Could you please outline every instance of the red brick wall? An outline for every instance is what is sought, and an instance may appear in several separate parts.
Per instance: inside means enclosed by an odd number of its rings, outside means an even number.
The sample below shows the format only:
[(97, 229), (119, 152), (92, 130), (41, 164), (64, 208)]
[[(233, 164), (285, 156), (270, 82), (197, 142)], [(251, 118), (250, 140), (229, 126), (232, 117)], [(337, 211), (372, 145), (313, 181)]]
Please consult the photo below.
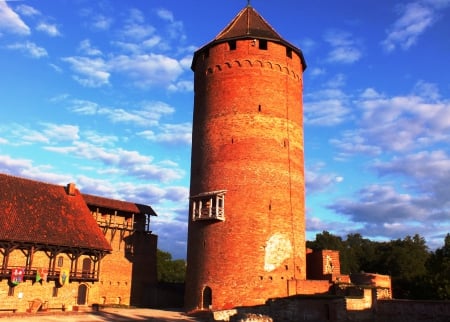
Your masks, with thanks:
[(326, 279), (335, 280), (335, 277), (340, 277), (340, 264), (339, 251), (329, 250), (320, 250), (318, 251), (312, 251), (307, 254), (307, 278), (320, 280), (321, 279)]
[[(156, 263), (157, 236), (144, 231), (145, 221), (141, 219), (145, 216), (118, 215), (112, 210), (102, 210), (96, 209), (91, 211), (99, 224), (106, 233), (105, 236), (110, 243), (113, 251), (102, 260), (101, 272), (99, 284), (99, 294), (97, 298), (91, 300), (101, 304), (116, 304), (140, 306), (146, 305), (150, 302), (149, 295), (145, 292), (157, 283)], [(135, 221), (134, 230), (124, 228), (131, 228), (131, 217)]]
[(302, 68), (300, 59), (294, 52), (292, 58), (286, 57), (286, 46), (268, 42), (268, 50), (261, 50), (250, 40), (237, 40), (237, 50), (230, 51), (227, 43), (217, 44), (209, 50), (209, 56), (204, 58), (200, 52), (195, 67), (195, 94), (191, 174), (191, 196), (206, 192), (227, 190), (225, 197), (225, 222), (189, 221), (186, 293), (186, 308), (190, 310), (202, 307), (202, 292), (205, 286), (212, 288), (212, 309), (219, 309), (236, 306), (264, 303), (267, 298), (288, 295), (287, 280), (306, 278), (305, 254), (304, 169), (302, 116)]

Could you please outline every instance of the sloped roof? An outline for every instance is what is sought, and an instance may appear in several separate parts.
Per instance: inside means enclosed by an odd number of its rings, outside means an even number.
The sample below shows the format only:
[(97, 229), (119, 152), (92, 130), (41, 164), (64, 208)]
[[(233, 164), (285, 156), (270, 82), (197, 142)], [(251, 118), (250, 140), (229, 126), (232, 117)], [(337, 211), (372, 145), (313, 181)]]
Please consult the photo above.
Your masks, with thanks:
[(298, 54), (302, 62), (303, 70), (306, 70), (306, 63), (302, 51), (282, 38), (260, 14), (251, 6), (247, 4), (236, 16), (215, 38), (215, 39), (198, 50), (194, 55), (192, 69), (193, 69), (197, 54), (205, 48), (210, 47), (218, 43), (231, 40), (246, 39), (263, 39), (282, 44), (290, 48)]
[(215, 41), (225, 40), (245, 37), (260, 38), (281, 42), (283, 39), (270, 25), (261, 15), (259, 15), (253, 7), (247, 6), (241, 10), (233, 20), (216, 36)]
[(85, 248), (106, 251), (111, 251), (111, 246), (105, 238), (96, 221), (91, 214), (80, 192), (76, 188), (73, 195), (69, 195), (65, 187), (16, 177), (0, 173), (0, 240), (59, 246)]
[(157, 215), (151, 206), (144, 205), (135, 203), (118, 200), (111, 199), (103, 197), (92, 195), (86, 194), (82, 194), (85, 201), (89, 206), (99, 207), (103, 208), (112, 209), (122, 212), (133, 214), (146, 214), (154, 216), (158, 216)]

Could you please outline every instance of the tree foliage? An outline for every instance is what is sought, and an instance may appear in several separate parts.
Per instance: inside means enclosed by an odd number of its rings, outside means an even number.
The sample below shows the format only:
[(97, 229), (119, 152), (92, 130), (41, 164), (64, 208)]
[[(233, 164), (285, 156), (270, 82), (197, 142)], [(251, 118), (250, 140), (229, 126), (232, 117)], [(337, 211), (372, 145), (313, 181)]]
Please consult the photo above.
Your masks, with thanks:
[(341, 274), (348, 274), (360, 272), (367, 272), (390, 275), (392, 280), (393, 295), (397, 298), (416, 299), (450, 299), (450, 233), (445, 238), (445, 243), (443, 247), (438, 249), (433, 252), (429, 250), (423, 237), (418, 234), (387, 242), (378, 242), (363, 238), (360, 234), (349, 234), (345, 240), (326, 231), (316, 235), (316, 240), (307, 242), (307, 247), (316, 250), (321, 250), (325, 249), (336, 250), (340, 252)]
[(158, 282), (177, 283), (182, 283), (185, 281), (186, 263), (185, 261), (180, 259), (174, 261), (171, 254), (167, 252), (162, 251), (158, 249), (157, 252), (157, 276)]

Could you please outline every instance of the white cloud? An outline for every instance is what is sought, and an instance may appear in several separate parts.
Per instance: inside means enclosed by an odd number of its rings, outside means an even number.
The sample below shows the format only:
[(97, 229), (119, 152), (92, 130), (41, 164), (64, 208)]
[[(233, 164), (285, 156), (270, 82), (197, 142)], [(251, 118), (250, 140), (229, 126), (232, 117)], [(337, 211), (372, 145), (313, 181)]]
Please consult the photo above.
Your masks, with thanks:
[(101, 15), (96, 15), (92, 17), (92, 22), (91, 24), (94, 29), (98, 30), (102, 30), (102, 31), (110, 29), (111, 26), (113, 22), (113, 20), (112, 18), (99, 14)]
[(411, 2), (399, 8), (399, 12), (400, 16), (387, 31), (387, 36), (381, 43), (384, 49), (389, 52), (394, 51), (398, 46), (405, 50), (416, 44), (419, 37), (437, 21), (439, 9), (440, 10), (449, 6), (450, 2), (445, 0), (441, 1), (431, 0), (433, 1), (417, 1)]
[(110, 62), (111, 68), (112, 70), (123, 73), (129, 77), (134, 81), (135, 86), (143, 88), (156, 85), (168, 86), (180, 76), (183, 71), (182, 67), (178, 61), (172, 58), (163, 55), (150, 53), (148, 54), (129, 56), (122, 55), (114, 57)]
[(362, 111), (361, 127), (365, 137), (368, 138), (370, 144), (392, 151), (402, 151), (418, 148), (440, 142), (450, 142), (450, 101), (442, 100), (437, 100), (440, 96), (436, 88), (430, 84), (418, 83), (415, 89), (416, 92), (418, 87), (428, 89), (424, 92), (419, 92), (424, 96), (419, 96), (415, 94), (401, 96), (387, 97), (381, 94), (376, 93), (373, 89), (365, 91), (357, 103)]
[(92, 45), (89, 39), (85, 39), (80, 42), (78, 49), (81, 53), (90, 56), (101, 56), (102, 54), (101, 50), (98, 49), (93, 46)]
[(158, 133), (156, 133), (152, 130), (143, 131), (137, 134), (148, 140), (158, 142), (177, 144), (181, 144), (190, 145), (192, 141), (192, 123), (183, 123), (181, 124), (164, 124), (158, 127)]
[(175, 109), (166, 103), (159, 101), (145, 101), (138, 104), (139, 105), (137, 109), (103, 107), (96, 103), (91, 101), (75, 99), (75, 100), (70, 101), (69, 109), (73, 112), (82, 115), (95, 115), (104, 116), (112, 122), (115, 123), (129, 123), (136, 126), (149, 127), (158, 125), (160, 118), (166, 115), (170, 115), (174, 113)]
[(110, 75), (107, 64), (103, 59), (99, 58), (94, 58), (75, 56), (62, 58), (63, 61), (69, 63), (76, 74), (73, 78), (77, 81), (82, 85), (88, 87), (100, 87), (109, 84), (109, 79)]
[(309, 125), (330, 126), (339, 124), (347, 120), (350, 113), (349, 103), (347, 97), (342, 90), (329, 88), (329, 89), (321, 90), (305, 95), (304, 111), (305, 119), (305, 123)]
[(74, 141), (79, 139), (79, 127), (75, 125), (63, 124), (42, 123), (44, 127), (43, 134), (49, 138), (50, 141)]
[(6, 48), (14, 50), (18, 50), (32, 57), (33, 58), (40, 58), (48, 56), (48, 54), (45, 48), (41, 47), (40, 47), (34, 43), (29, 41), (27, 41), (23, 43), (17, 43), (6, 46)]
[(342, 31), (335, 30), (329, 31), (324, 35), (325, 41), (329, 43), (332, 48), (328, 55), (327, 60), (328, 62), (349, 63), (353, 63), (359, 60), (362, 56), (362, 52), (361, 45), (354, 38), (350, 33)]
[(31, 32), (29, 27), (25, 23), (19, 16), (16, 12), (15, 12), (8, 6), (6, 1), (0, 1), (0, 31), (8, 32), (10, 33), (22, 35), (29, 35)]
[(56, 25), (43, 22), (42, 22), (37, 25), (36, 29), (45, 33), (52, 37), (61, 36), (61, 34)]
[(37, 16), (41, 15), (40, 11), (28, 5), (22, 4), (18, 6), (17, 5), (16, 11), (20, 13), (21, 15), (26, 16)]
[(341, 182), (341, 177), (337, 176), (333, 173), (321, 173), (322, 169), (324, 165), (320, 164), (316, 164), (308, 167), (305, 172), (306, 180), (306, 190), (308, 195), (320, 192), (324, 192), (332, 187), (337, 183)]

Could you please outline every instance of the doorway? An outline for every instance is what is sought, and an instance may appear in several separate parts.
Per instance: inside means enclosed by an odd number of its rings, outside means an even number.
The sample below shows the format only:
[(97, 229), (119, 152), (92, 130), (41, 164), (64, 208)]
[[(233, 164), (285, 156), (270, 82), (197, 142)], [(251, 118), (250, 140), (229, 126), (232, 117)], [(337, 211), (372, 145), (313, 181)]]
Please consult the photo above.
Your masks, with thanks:
[(80, 284), (78, 288), (77, 305), (86, 305), (87, 301), (87, 293), (88, 289), (86, 285), (84, 284)]
[(203, 291), (203, 309), (211, 309), (212, 303), (212, 291), (210, 287), (206, 286)]

